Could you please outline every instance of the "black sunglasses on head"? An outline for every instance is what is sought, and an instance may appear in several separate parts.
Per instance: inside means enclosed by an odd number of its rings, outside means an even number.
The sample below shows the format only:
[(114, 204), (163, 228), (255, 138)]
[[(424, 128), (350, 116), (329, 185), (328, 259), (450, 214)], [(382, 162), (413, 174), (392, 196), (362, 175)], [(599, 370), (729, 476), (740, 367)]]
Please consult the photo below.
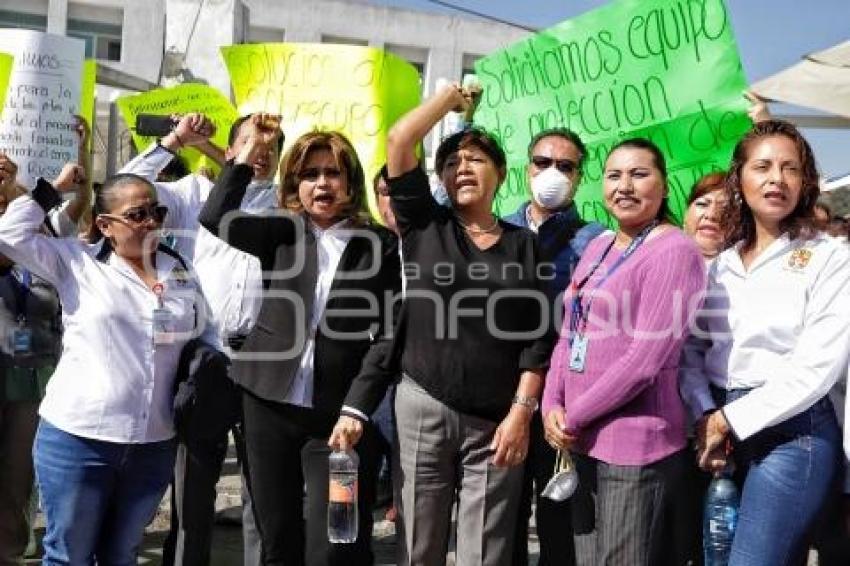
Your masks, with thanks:
[(533, 156), (531, 160), (535, 167), (542, 170), (550, 167), (554, 164), (557, 170), (566, 175), (573, 173), (577, 168), (577, 164), (569, 159), (556, 159), (544, 156)]

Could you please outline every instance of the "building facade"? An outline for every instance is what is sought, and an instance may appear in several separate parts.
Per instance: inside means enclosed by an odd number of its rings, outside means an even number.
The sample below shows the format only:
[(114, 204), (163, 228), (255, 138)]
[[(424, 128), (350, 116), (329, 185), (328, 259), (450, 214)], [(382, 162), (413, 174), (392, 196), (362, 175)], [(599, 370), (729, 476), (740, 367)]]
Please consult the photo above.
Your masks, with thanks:
[[(0, 27), (20, 27), (76, 37), (86, 41), (86, 56), (97, 58), (101, 68), (112, 69), (155, 85), (192, 81), (205, 82), (230, 95), (229, 77), (218, 50), (221, 46), (242, 43), (279, 42), (318, 42), (370, 46), (385, 49), (410, 61), (420, 72), (424, 97), (433, 92), (441, 80), (461, 81), (465, 74), (471, 72), (476, 59), (529, 35), (524, 29), (472, 17), (440, 14), (376, 5), (360, 0), (1, 0), (0, 5)], [(107, 139), (118, 139), (122, 148), (118, 161), (126, 160), (130, 153), (127, 132), (109, 135), (109, 101), (126, 91), (99, 86), (95, 152), (106, 152)], [(102, 177), (102, 160), (95, 169)], [(432, 154), (432, 144), (426, 144), (426, 153)]]

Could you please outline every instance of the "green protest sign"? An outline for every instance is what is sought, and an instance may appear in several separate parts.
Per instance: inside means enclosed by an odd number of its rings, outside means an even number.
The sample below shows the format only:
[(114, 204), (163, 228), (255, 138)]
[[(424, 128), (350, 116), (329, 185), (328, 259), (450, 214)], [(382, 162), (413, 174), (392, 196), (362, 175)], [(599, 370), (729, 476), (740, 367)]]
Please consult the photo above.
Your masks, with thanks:
[(497, 134), (508, 156), (508, 177), (497, 195), (496, 212), (501, 215), (509, 214), (528, 198), (526, 175), (527, 146), (533, 136), (544, 129), (564, 126), (579, 134), (588, 147), (582, 182), (575, 199), (580, 214), (586, 219), (615, 225), (602, 205), (601, 186), (605, 155), (618, 140), (638, 136), (652, 139), (665, 154), (670, 175), (669, 206), (676, 220), (681, 220), (691, 185), (705, 173), (727, 167), (735, 143), (750, 126), (742, 93), (747, 85), (733, 36), (729, 15), (723, 0), (620, 0), (548, 29), (478, 61), (475, 67), (484, 91), (474, 122)]
[(0, 53), (0, 115), (5, 104), (5, 99), (9, 81), (13, 65), (14, 59), (12, 55), (5, 53)]
[[(281, 115), (286, 138), (285, 150), (302, 134), (315, 129), (339, 131), (346, 135), (355, 148), (370, 182), (386, 160), (386, 138), (388, 130), (397, 119), (420, 102), (420, 78), (415, 68), (405, 60), (376, 48), (328, 44), (275, 43), (228, 46), (220, 48), (231, 79), (235, 100), (241, 114), (263, 111)], [(371, 189), (367, 194), (373, 216), (379, 218)]]
[[(117, 99), (118, 108), (132, 134), (135, 146), (140, 151), (155, 141), (155, 137), (137, 135), (134, 129), (137, 115), (142, 113), (163, 115), (182, 114), (193, 112), (203, 113), (215, 124), (216, 132), (211, 141), (223, 149), (228, 145), (228, 135), (230, 127), (237, 117), (236, 110), (227, 98), (215, 88), (203, 84), (187, 83), (168, 88), (157, 89), (135, 95), (124, 96)], [(185, 159), (190, 169), (195, 171), (202, 166), (218, 169), (217, 165), (193, 148), (185, 148), (180, 151), (180, 155)]]

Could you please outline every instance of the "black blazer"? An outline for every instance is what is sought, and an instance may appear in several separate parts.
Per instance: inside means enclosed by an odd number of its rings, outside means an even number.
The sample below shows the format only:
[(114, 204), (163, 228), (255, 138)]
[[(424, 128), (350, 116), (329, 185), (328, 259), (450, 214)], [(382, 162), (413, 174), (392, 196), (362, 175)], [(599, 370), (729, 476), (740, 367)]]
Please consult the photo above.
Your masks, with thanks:
[[(264, 296), (257, 322), (238, 354), (234, 355), (231, 374), (238, 384), (260, 398), (283, 402), (298, 369), (306, 339), (309, 335), (318, 270), (317, 245), (304, 217), (278, 209), (265, 215), (255, 215), (238, 211), (253, 172), (251, 166), (227, 164), (221, 173), (198, 219), (204, 227), (236, 248), (259, 257), (263, 271)], [(345, 248), (334, 276), (323, 317), (315, 336), (313, 387), (313, 408), (329, 416), (337, 415), (370, 348), (376, 349), (370, 358), (380, 357), (389, 344), (382, 339), (392, 325), (392, 300), (400, 289), (400, 263), (395, 235), (383, 228), (370, 226), (358, 230)], [(357, 398), (380, 399), (387, 384), (383, 380), (371, 380), (358, 388)]]

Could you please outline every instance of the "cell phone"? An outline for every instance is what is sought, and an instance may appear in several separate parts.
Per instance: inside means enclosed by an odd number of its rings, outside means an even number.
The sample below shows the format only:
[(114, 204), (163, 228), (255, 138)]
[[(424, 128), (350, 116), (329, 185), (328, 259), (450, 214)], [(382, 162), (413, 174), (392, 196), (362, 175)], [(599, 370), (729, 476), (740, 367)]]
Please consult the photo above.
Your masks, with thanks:
[(169, 115), (143, 114), (139, 114), (136, 118), (136, 122), (135, 126), (136, 134), (144, 136), (152, 136), (161, 137), (166, 135), (172, 131), (177, 124)]

